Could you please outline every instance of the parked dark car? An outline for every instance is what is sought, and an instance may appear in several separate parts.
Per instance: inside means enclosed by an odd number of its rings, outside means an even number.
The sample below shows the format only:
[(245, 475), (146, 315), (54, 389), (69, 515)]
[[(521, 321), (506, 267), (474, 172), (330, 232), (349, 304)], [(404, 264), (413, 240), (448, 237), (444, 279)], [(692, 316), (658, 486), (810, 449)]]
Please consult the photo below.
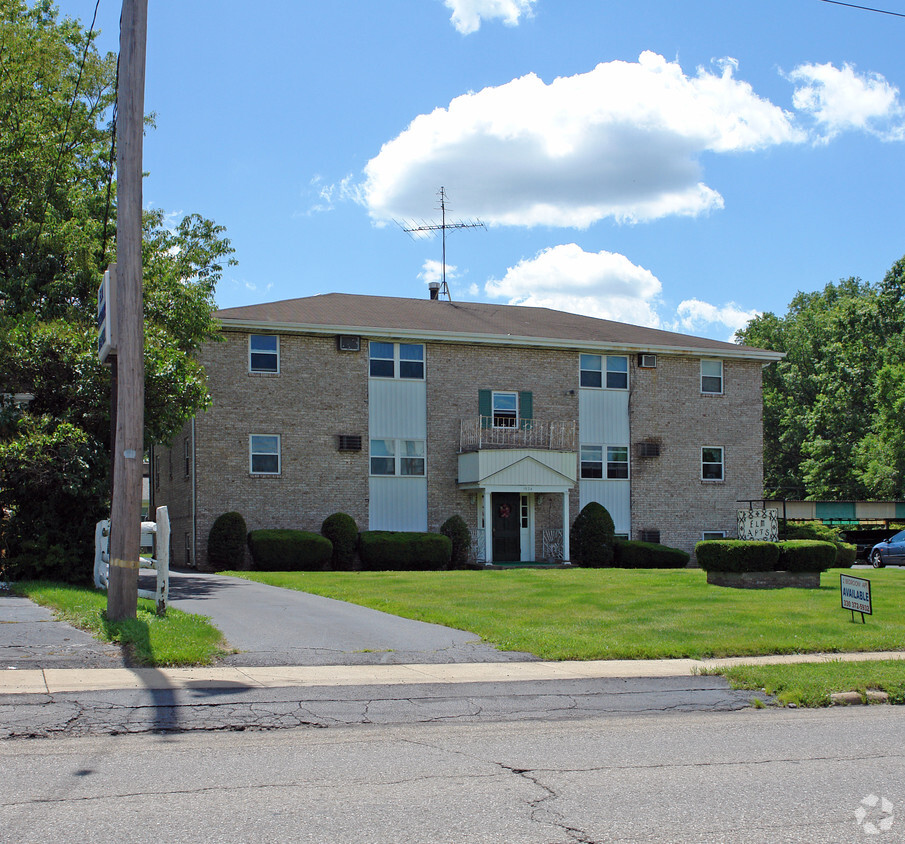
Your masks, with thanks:
[(869, 552), (868, 559), (874, 568), (879, 568), (888, 565), (900, 565), (905, 564), (905, 530), (898, 532), (888, 539), (875, 544)]

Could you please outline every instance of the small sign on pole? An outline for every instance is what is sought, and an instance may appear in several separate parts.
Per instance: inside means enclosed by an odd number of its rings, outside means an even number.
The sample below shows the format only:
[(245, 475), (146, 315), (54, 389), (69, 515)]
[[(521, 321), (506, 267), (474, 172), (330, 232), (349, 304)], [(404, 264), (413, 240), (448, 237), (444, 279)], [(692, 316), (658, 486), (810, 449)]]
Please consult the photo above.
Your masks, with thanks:
[(740, 540), (778, 542), (778, 509), (750, 509), (737, 511), (738, 535)]
[(116, 318), (116, 299), (115, 264), (110, 264), (98, 289), (97, 299), (98, 352), (101, 363), (106, 362), (108, 355), (116, 353), (117, 339), (115, 330)]
[(862, 623), (865, 623), (864, 614), (872, 615), (870, 580), (844, 574), (840, 574), (841, 604), (842, 608), (851, 610), (853, 622), (856, 611), (861, 614)]

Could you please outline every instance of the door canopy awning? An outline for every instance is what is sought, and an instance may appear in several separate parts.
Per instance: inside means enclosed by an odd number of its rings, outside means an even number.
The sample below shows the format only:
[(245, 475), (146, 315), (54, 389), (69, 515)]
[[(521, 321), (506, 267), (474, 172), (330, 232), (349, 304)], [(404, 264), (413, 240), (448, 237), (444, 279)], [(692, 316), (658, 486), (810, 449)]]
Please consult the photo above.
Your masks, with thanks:
[(504, 489), (516, 492), (566, 492), (575, 486), (577, 478), (577, 455), (573, 452), (557, 452), (529, 449), (486, 450), (460, 454), (458, 465), (458, 484), (461, 489)]

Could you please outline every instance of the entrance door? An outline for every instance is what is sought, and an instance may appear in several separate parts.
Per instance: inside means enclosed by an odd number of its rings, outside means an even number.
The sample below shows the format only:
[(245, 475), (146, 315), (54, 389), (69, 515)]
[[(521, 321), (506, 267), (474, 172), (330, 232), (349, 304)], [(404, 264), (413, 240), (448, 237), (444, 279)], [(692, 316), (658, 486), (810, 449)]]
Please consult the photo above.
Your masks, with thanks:
[(520, 497), (518, 493), (493, 493), (491, 501), (492, 521), (492, 561), (497, 562), (516, 562), (520, 560)]

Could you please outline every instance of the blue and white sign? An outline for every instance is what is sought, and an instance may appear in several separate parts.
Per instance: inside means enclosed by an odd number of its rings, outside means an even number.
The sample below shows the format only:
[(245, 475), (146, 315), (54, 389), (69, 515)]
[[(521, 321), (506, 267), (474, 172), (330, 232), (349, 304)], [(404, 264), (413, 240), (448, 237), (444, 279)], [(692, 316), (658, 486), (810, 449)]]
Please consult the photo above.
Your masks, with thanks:
[(869, 580), (848, 575), (841, 573), (841, 604), (843, 609), (847, 609), (864, 614), (872, 614), (870, 584)]
[(111, 264), (106, 272), (97, 293), (98, 354), (101, 362), (105, 362), (109, 354), (116, 353), (116, 338), (114, 329), (116, 312), (115, 307), (115, 265)]

